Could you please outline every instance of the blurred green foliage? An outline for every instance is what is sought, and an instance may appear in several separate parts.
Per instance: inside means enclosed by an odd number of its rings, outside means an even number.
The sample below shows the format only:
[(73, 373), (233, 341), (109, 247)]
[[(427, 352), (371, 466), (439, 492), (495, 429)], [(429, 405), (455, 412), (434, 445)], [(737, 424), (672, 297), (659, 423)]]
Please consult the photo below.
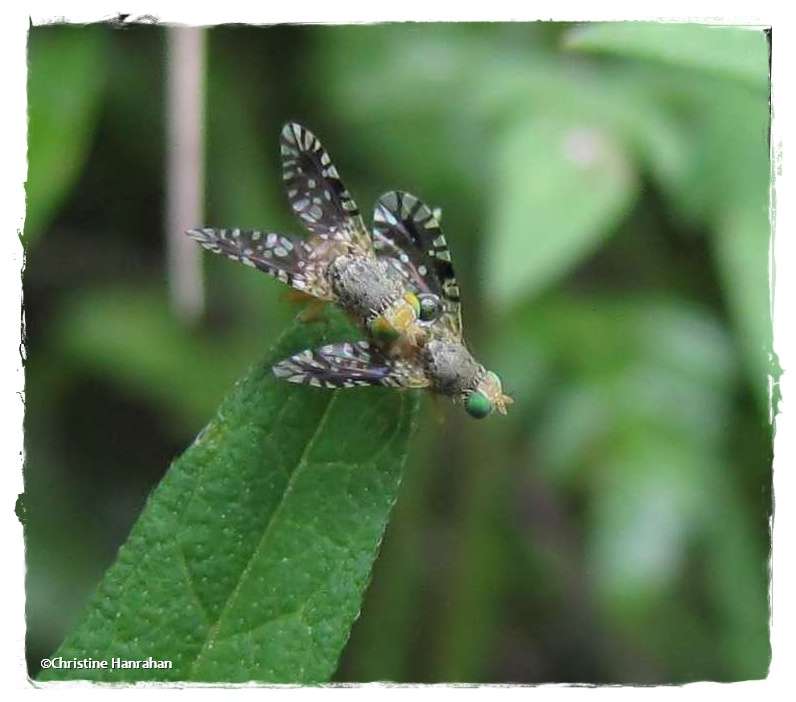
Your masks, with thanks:
[(643, 58), (713, 72), (734, 79), (745, 81), (757, 88), (766, 90), (767, 84), (767, 73), (760, 69), (768, 63), (768, 43), (761, 41), (761, 30), (748, 28), (687, 24), (639, 23), (621, 23), (602, 23), (587, 25), (569, 33), (566, 44), (571, 48), (600, 51), (610, 54)]
[(104, 63), (106, 34), (96, 28), (71, 27), (47, 35), (32, 31), (29, 41), (29, 137), (27, 196), (29, 205), (26, 218), (25, 234), (29, 241), (42, 233), (68, 193), (85, 161), (97, 120), (106, 76)]
[[(692, 25), (501, 23), (211, 29), (208, 33), (206, 224), (298, 231), (281, 193), (276, 135), (285, 119), (299, 119), (320, 135), (364, 213), (386, 189), (404, 188), (441, 209), (463, 295), (466, 333), (476, 355), (500, 373), (516, 402), (509, 416), (473, 425), (459, 410), (427, 403), (402, 491), (361, 613), (337, 674), (338, 680), (674, 682), (763, 678), (769, 659), (767, 600), (771, 474), (768, 373), (774, 373), (768, 296), (769, 180), (767, 40), (764, 32)], [(276, 282), (215, 256), (205, 260), (208, 313), (199, 328), (182, 328), (167, 310), (163, 237), (165, 32), (159, 27), (52, 27), (33, 28), (30, 43), (30, 132), (25, 291), (27, 330), (26, 467), (29, 657), (31, 670), (60, 643), (168, 464), (190, 441), (234, 381), (295, 314)]]

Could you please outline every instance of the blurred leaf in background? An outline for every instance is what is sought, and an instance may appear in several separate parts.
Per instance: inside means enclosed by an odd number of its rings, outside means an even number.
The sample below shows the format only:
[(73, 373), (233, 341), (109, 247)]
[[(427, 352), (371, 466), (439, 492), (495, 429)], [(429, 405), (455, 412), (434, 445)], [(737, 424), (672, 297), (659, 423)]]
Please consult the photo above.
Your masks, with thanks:
[(756, 88), (766, 90), (768, 86), (767, 72), (764, 68), (768, 63), (768, 48), (766, 42), (761, 40), (761, 30), (756, 28), (736, 28), (709, 25), (627, 22), (623, 23), (597, 23), (580, 27), (568, 34), (567, 45), (572, 48), (647, 59), (709, 72), (746, 82)]
[[(626, 212), (636, 192), (635, 174), (621, 146), (602, 130), (579, 121), (531, 119), (504, 133), (496, 155), (494, 189), (491, 195), (494, 209), (489, 245), (484, 247), (486, 275), (485, 286), (499, 309), (549, 286), (560, 274), (599, 245), (601, 238), (607, 235)], [(566, 203), (577, 203), (577, 207), (565, 207)]]
[(26, 242), (30, 244), (42, 233), (67, 196), (85, 161), (99, 117), (106, 74), (107, 58), (106, 33), (95, 27), (52, 27), (38, 29), (29, 36), (29, 126), (27, 200), (28, 204), (25, 228)]
[[(499, 373), (516, 401), (508, 417), (477, 424), (443, 404), (444, 424), (425, 403), (406, 478), (364, 606), (337, 674), (337, 680), (659, 683), (763, 678), (769, 659), (767, 596), (771, 475), (768, 375), (774, 372), (768, 292), (769, 106), (767, 33), (758, 29), (655, 23), (493, 23), (343, 26), (217, 27), (208, 32), (207, 224), (300, 232), (281, 193), (277, 136), (283, 121), (301, 120), (322, 138), (366, 217), (379, 194), (400, 187), (439, 207), (461, 286), (466, 334), (475, 354)], [(162, 237), (164, 44), (160, 27), (34, 27), (30, 45), (30, 158), (27, 267), (24, 280), (27, 325), (26, 484), (28, 576), (28, 652), (31, 669), (59, 644), (170, 461), (189, 442), (237, 377), (295, 315), (275, 281), (217, 257), (206, 257), (208, 315), (193, 329), (176, 325), (166, 305)], [(58, 152), (67, 155), (57, 176), (48, 165)], [(56, 86), (47, 65), (63, 66)]]

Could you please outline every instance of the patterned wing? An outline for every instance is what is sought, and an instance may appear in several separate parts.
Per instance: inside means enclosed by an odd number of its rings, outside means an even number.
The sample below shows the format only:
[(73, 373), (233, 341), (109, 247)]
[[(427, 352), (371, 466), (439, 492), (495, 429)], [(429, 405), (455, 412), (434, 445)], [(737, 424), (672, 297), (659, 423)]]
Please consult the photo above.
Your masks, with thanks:
[(325, 274), (330, 257), (325, 248), (330, 246), (331, 242), (307, 240), (254, 230), (201, 228), (189, 230), (186, 234), (201, 244), (204, 248), (265, 272), (296, 289), (323, 300), (333, 300), (333, 295)]
[(364, 252), (372, 250), (371, 242), (356, 204), (344, 185), (328, 153), (313, 133), (297, 123), (288, 123), (282, 128), (280, 144), (283, 166), (283, 177), (291, 207), (307, 229), (322, 238), (343, 241)]
[(327, 345), (314, 350), (305, 350), (276, 364), (273, 368), (274, 375), (292, 382), (319, 387), (336, 388), (377, 385), (407, 388), (427, 387), (429, 384), (422, 367), (409, 360), (388, 358), (376, 347), (365, 341), (357, 341)]
[(443, 321), (456, 337), (461, 337), (461, 319), (459, 289), (455, 276), (447, 243), (436, 216), (428, 206), (411, 194), (391, 190), (380, 197), (375, 207), (373, 239), (377, 255), (390, 257), (392, 265), (402, 273), (419, 293), (430, 293), (439, 296), (443, 304)]

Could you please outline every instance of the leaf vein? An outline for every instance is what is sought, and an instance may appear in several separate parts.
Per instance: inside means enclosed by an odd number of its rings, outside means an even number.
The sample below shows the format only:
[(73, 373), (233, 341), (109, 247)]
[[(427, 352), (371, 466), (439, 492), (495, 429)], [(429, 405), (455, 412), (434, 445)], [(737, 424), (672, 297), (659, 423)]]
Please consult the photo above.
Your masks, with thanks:
[(222, 620), (236, 598), (258, 554), (262, 549), (268, 538), (275, 523), (298, 476), (307, 463), (307, 458), (329, 417), (331, 408), (334, 404), (338, 393), (333, 393), (313, 433), (305, 447), (283, 493), (282, 498), (273, 513), (256, 548), (252, 552), (233, 590), (227, 598), (223, 607), (216, 621), (210, 628), (205, 642), (191, 665), (190, 677), (194, 678), (199, 663), (205, 654), (217, 640)]

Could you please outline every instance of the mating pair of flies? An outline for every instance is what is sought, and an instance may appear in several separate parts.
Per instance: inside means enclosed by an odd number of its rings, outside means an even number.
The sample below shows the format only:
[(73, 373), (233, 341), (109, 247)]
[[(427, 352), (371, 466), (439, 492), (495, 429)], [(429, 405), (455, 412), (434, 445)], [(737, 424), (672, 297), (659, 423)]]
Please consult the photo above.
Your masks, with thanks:
[(504, 415), (511, 398), (503, 394), (500, 378), (473, 359), (463, 339), (459, 292), (448, 247), (439, 223), (439, 216), (412, 194), (394, 191), (383, 194), (376, 203), (372, 234), (367, 229), (357, 207), (325, 149), (310, 131), (297, 123), (286, 123), (280, 135), (283, 175), (291, 207), (311, 236), (296, 237), (256, 230), (199, 228), (186, 233), (207, 249), (267, 273), (308, 296), (336, 303), (363, 326), (371, 340), (338, 343), (303, 351), (274, 365), (274, 374), (291, 382), (329, 388), (382, 385), (400, 388), (427, 388), (461, 402), (470, 415), (480, 419), (496, 411)]

